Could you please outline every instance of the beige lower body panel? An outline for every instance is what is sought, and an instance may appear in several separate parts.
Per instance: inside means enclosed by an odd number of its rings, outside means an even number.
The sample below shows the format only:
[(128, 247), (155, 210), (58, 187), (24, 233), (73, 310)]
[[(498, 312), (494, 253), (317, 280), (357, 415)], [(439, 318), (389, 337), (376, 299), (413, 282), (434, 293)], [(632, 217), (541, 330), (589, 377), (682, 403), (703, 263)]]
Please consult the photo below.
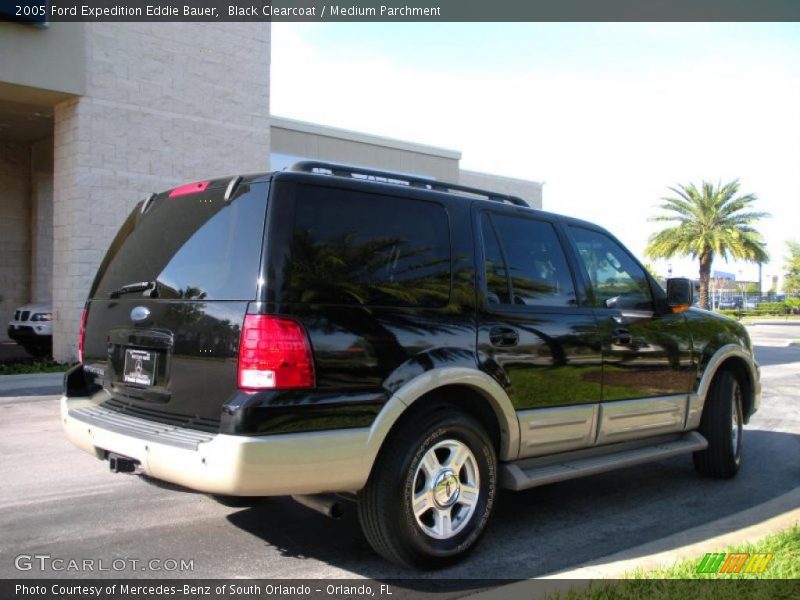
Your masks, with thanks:
[(684, 431), (688, 409), (691, 405), (689, 395), (680, 395), (529, 410), (518, 412), (521, 444), (519, 458), (533, 457), (610, 444)]
[(87, 423), (75, 417), (75, 409), (86, 406), (86, 401), (72, 401), (64, 397), (61, 401), (61, 412), (64, 430), (73, 444), (90, 454), (102, 457), (104, 450), (138, 460), (144, 473), (155, 478), (207, 493), (246, 496), (262, 496), (352, 491), (360, 489), (365, 485), (371, 465), (366, 456), (369, 429), (357, 429), (263, 436), (237, 436), (209, 433), (209, 440), (196, 444), (196, 449), (181, 447)]
[(561, 407), (523, 411), (519, 413), (521, 446), (520, 451), (520, 458), (539, 456), (583, 448), (593, 445), (595, 441), (599, 410), (598, 404), (578, 406)]
[(610, 402), (600, 406), (601, 413), (597, 439), (597, 445), (602, 445), (657, 435), (682, 431), (684, 427), (688, 401), (688, 395), (682, 395)]

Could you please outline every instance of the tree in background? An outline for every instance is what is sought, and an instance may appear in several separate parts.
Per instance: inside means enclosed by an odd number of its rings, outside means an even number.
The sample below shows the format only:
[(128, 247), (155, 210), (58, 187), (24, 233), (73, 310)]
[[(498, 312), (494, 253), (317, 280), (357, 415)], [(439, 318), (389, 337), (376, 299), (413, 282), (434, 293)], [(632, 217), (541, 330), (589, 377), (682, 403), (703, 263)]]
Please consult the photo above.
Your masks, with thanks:
[(654, 265), (648, 261), (643, 264), (644, 267), (655, 280), (660, 282), (663, 278), (658, 274), (656, 269)]
[(753, 262), (766, 262), (769, 258), (764, 240), (753, 224), (769, 214), (748, 210), (757, 198), (752, 194), (737, 196), (740, 181), (735, 180), (724, 185), (716, 185), (703, 182), (699, 189), (693, 183), (669, 188), (676, 196), (662, 198), (661, 208), (665, 213), (651, 218), (656, 222), (671, 223), (672, 225), (651, 235), (645, 253), (652, 258), (670, 258), (674, 256), (691, 256), (699, 261), (700, 291), (700, 306), (707, 309), (709, 305), (709, 284), (713, 260), (717, 257), (738, 259)]
[(785, 259), (784, 268), (784, 275), (783, 292), (793, 294), (800, 293), (800, 243), (794, 241), (790, 241), (786, 243), (789, 254)]

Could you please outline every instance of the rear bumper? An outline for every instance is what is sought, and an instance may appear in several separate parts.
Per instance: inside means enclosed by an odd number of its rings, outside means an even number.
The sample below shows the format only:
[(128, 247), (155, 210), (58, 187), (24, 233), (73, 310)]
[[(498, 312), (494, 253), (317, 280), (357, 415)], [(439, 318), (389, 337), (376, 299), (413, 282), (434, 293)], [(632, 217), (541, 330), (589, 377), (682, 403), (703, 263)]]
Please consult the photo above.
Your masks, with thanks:
[(151, 477), (208, 493), (245, 496), (260, 496), (355, 491), (365, 486), (371, 464), (367, 457), (368, 429), (356, 429), (263, 436), (239, 436), (188, 430), (118, 414), (86, 399), (61, 397), (61, 414), (63, 426), (69, 440), (79, 448), (104, 460), (110, 452), (138, 460), (143, 472)]

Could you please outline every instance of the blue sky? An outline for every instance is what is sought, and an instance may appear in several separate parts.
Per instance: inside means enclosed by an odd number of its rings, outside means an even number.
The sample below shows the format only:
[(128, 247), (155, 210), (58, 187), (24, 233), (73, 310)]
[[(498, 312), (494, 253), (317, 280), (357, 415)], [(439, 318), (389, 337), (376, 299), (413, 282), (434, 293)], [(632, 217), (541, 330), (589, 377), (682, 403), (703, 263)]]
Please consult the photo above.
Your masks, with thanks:
[[(760, 225), (774, 260), (764, 268), (765, 277), (781, 271), (785, 239), (800, 239), (800, 24), (279, 24), (273, 24), (271, 97), (273, 114), (460, 150), (465, 168), (545, 182), (544, 209), (580, 216), (608, 227), (639, 255), (655, 226), (647, 221), (670, 184), (741, 178), (742, 191), (759, 195), (758, 208), (774, 215)], [(719, 261), (715, 268), (755, 279), (755, 268)], [(674, 274), (695, 276), (697, 268), (691, 261), (672, 260)], [(665, 260), (655, 266), (666, 273)]]

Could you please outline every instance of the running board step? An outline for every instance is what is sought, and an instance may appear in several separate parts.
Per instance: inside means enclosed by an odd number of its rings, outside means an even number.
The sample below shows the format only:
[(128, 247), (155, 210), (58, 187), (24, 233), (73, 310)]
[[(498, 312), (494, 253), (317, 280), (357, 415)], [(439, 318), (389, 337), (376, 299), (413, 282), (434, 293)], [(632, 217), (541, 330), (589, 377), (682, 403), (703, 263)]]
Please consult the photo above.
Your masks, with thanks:
[(575, 478), (597, 474), (707, 449), (708, 441), (696, 431), (678, 437), (642, 446), (623, 444), (623, 448), (602, 447), (565, 454), (559, 459), (555, 457), (523, 460), (503, 465), (501, 473), (501, 487), (513, 490), (521, 490)]

